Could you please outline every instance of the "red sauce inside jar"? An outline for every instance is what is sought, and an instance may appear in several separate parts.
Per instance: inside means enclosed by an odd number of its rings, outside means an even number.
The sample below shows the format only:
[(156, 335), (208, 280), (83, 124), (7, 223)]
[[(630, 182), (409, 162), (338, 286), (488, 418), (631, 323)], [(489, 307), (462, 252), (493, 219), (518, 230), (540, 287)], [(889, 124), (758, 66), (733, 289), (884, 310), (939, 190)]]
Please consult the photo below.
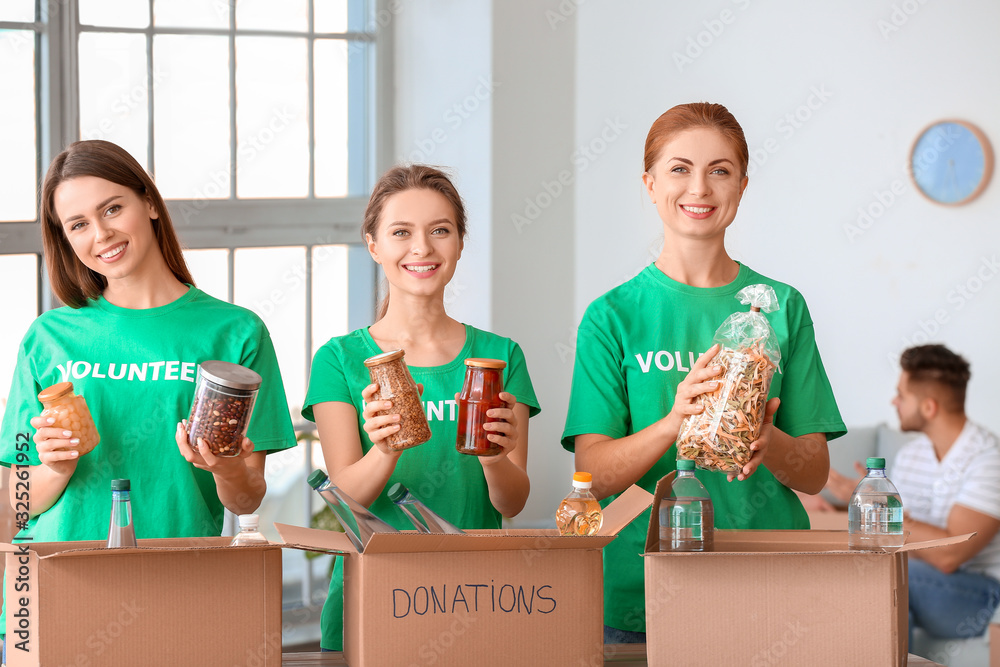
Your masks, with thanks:
[(456, 448), (460, 453), (479, 456), (493, 456), (502, 453), (503, 449), (500, 445), (489, 440), (487, 436), (490, 432), (483, 427), (488, 422), (504, 421), (487, 417), (487, 410), (507, 407), (498, 395), (503, 391), (503, 373), (506, 363), (499, 360), (470, 358), (465, 361), (466, 373), (463, 387), (458, 400), (458, 416)]

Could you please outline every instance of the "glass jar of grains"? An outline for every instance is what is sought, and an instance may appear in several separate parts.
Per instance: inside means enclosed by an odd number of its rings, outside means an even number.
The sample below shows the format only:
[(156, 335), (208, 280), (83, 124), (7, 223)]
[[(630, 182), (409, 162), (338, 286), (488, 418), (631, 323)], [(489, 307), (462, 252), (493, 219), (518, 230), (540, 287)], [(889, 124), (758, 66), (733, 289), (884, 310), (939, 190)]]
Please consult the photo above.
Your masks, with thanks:
[(88, 453), (93, 450), (100, 441), (100, 437), (87, 404), (83, 396), (75, 394), (73, 384), (69, 382), (62, 382), (53, 385), (41, 391), (38, 395), (38, 399), (43, 405), (42, 417), (56, 419), (52, 427), (71, 431), (74, 437), (80, 439), (76, 450), (80, 456)]
[(403, 350), (395, 350), (367, 358), (364, 363), (370, 372), (371, 382), (378, 385), (378, 390), (372, 400), (392, 401), (392, 406), (389, 410), (376, 412), (378, 416), (393, 414), (400, 414), (399, 430), (386, 438), (386, 444), (390, 449), (399, 450), (423, 444), (431, 438), (431, 433), (421, 401), (418, 389), (405, 363)]
[(213, 360), (203, 362), (199, 367), (195, 392), (187, 427), (188, 440), (193, 450), (199, 451), (199, 446), (205, 445), (214, 456), (233, 457), (240, 454), (242, 440), (246, 434), (255, 401), (262, 379), (255, 371), (229, 362)]

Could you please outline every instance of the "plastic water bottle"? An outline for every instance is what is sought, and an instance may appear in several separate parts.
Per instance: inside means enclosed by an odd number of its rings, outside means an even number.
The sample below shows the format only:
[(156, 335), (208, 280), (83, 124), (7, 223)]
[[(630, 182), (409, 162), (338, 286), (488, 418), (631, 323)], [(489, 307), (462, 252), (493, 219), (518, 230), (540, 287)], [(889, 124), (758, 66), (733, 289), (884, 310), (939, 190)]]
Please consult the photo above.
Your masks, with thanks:
[(706, 552), (712, 551), (714, 542), (714, 508), (708, 492), (694, 474), (695, 461), (678, 458), (676, 475), (668, 495), (661, 500), (659, 512), (659, 525), (660, 551)]
[(136, 547), (137, 543), (132, 518), (130, 499), (130, 479), (114, 479), (112, 483), (112, 507), (107, 547), (111, 548), (128, 547)]
[(408, 490), (406, 486), (400, 483), (395, 483), (389, 490), (387, 495), (408, 517), (419, 533), (465, 534), (464, 532), (431, 510)]
[(891, 550), (902, 546), (904, 542), (903, 521), (903, 508), (899, 492), (885, 474), (885, 459), (880, 457), (869, 457), (866, 462), (868, 473), (859, 483), (851, 497), (848, 509), (849, 529), (849, 547), (856, 550), (879, 551)]
[(573, 489), (561, 502), (556, 513), (556, 522), (560, 534), (564, 536), (588, 536), (596, 534), (599, 530), (603, 522), (603, 514), (599, 503), (591, 492), (592, 476), (589, 472), (576, 472), (573, 476)]
[(239, 515), (238, 519), (240, 527), (240, 531), (234, 538), (229, 546), (240, 546), (247, 545), (268, 544), (268, 541), (264, 535), (259, 532), (259, 515), (255, 514), (248, 514), (246, 515)]
[(331, 482), (325, 473), (317, 469), (312, 472), (307, 479), (308, 484), (321, 496), (337, 517), (347, 535), (359, 553), (363, 553), (365, 545), (374, 533), (398, 533), (398, 530), (378, 517)]

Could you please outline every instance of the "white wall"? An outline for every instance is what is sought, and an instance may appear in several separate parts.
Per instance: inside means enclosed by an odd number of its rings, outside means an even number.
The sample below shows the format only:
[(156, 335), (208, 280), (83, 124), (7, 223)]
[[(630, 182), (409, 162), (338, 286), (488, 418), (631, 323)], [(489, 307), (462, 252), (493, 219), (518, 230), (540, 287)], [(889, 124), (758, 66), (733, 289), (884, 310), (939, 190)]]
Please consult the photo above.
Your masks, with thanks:
[[(396, 21), (397, 155), (407, 157), (439, 125), (447, 134), (428, 161), (453, 166), (470, 207), (473, 239), (455, 281), (460, 288), (449, 306), (456, 317), (515, 338), (525, 350), (544, 413), (531, 423), (532, 494), (521, 522), (548, 519), (565, 486), (573, 460), (558, 444), (567, 405), (575, 327), (588, 302), (652, 262), (662, 241), (660, 221), (639, 187), (644, 139), (652, 120), (675, 103), (704, 100), (725, 103), (741, 122), (755, 154), (749, 188), (727, 241), (732, 255), (761, 272), (800, 288), (810, 304), (820, 347), (847, 425), (897, 421), (889, 404), (898, 374), (893, 360), (904, 347), (920, 342), (937, 315), (944, 321), (930, 337), (966, 355), (974, 366), (968, 408), (973, 418), (1000, 432), (1000, 412), (991, 409), (1000, 396), (992, 380), (1000, 371), (1000, 354), (992, 333), (999, 328), (1000, 280), (991, 262), (1000, 259), (1000, 226), (989, 215), (1000, 206), (1000, 180), (973, 204), (953, 209), (934, 205), (917, 193), (903, 170), (912, 142), (926, 125), (943, 118), (967, 118), (1000, 145), (1000, 94), (994, 85), (1000, 60), (1000, 6), (990, 1), (851, 0), (823, 5), (786, 0), (712, 0), (700, 3), (583, 0), (423, 0), (405, 3)], [(481, 109), (453, 130), (442, 118), (447, 109), (474, 93), (478, 76), (492, 75), (499, 84)], [(888, 200), (894, 186), (899, 193), (861, 234), (849, 239), (846, 228), (857, 222), (858, 210)], [(553, 197), (559, 175), (565, 169), (571, 183)], [(975, 291), (970, 300), (958, 295), (959, 284)], [(688, 63), (674, 59), (692, 45)]]
[[(800, 288), (810, 305), (820, 345), (846, 424), (857, 425), (883, 420), (897, 424), (889, 403), (898, 377), (895, 362), (902, 348), (925, 341), (923, 329), (971, 360), (973, 373), (968, 406), (971, 417), (1000, 432), (995, 376), (1000, 370), (1000, 350), (995, 342), (1000, 300), (1000, 228), (995, 217), (1000, 203), (1000, 178), (973, 204), (955, 208), (935, 205), (915, 191), (903, 169), (913, 141), (930, 122), (955, 116), (976, 123), (1000, 147), (1000, 94), (994, 85), (1000, 60), (1000, 5), (989, 1), (941, 2), (849, 0), (837, 3), (760, 2), (756, 0), (714, 0), (701, 3), (632, 2), (625, 18), (620, 3), (586, 2), (577, 10), (577, 140), (606, 117), (620, 115), (630, 127), (619, 143), (580, 177), (576, 205), (576, 316), (593, 298), (649, 259), (646, 248), (656, 246), (661, 227), (654, 210), (639, 194), (640, 159), (646, 130), (658, 115), (676, 103), (704, 100), (725, 103), (742, 124), (752, 150), (777, 147), (756, 167), (728, 242), (733, 255), (761, 272)], [(888, 204), (867, 230), (850, 240), (844, 227), (858, 223), (859, 207), (879, 212), (879, 196)], [(679, 67), (674, 56), (700, 41), (708, 45)], [(955, 291), (959, 285), (979, 290), (968, 300)], [(788, 114), (804, 119), (790, 124)], [(609, 237), (609, 221), (617, 231)]]
[(456, 186), (466, 202), (469, 232), (463, 255), (446, 296), (449, 312), (459, 320), (487, 329), (491, 328), (489, 296), (493, 279), (490, 246), (491, 231), (490, 202), (492, 107), (491, 19), (489, 2), (444, 1), (401, 2), (393, 15), (395, 87), (395, 157), (398, 162), (417, 162), (445, 167), (452, 175)]
[[(522, 345), (543, 412), (530, 422), (529, 470), (533, 483), (528, 507), (517, 517), (520, 523), (550, 521), (556, 506), (569, 487), (574, 461), (558, 444), (567, 405), (572, 358), (568, 345), (575, 324), (572, 301), (573, 257), (569, 244), (573, 234), (573, 186), (558, 184), (559, 172), (571, 173), (573, 145), (574, 21), (553, 35), (544, 15), (545, 7), (531, 0), (490, 3), (486, 0), (425, 0), (403, 3), (395, 16), (396, 158), (449, 166), (469, 210), (470, 237), (446, 301), (452, 317), (512, 338)], [(561, 187), (538, 211), (524, 209), (541, 193), (554, 192)]]

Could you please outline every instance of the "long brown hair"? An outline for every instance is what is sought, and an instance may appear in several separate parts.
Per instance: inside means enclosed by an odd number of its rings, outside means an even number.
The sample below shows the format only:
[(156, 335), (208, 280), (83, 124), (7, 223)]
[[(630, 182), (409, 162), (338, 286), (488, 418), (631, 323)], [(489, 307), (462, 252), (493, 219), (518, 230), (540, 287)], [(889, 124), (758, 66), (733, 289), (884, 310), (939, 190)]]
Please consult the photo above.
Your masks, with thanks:
[(52, 290), (62, 302), (74, 308), (82, 307), (88, 300), (98, 298), (107, 286), (106, 278), (83, 264), (71, 247), (54, 207), (54, 194), (59, 185), (68, 180), (84, 176), (94, 176), (128, 188), (151, 203), (159, 217), (150, 221), (161, 253), (168, 267), (176, 278), (183, 283), (194, 285), (163, 199), (149, 175), (129, 153), (115, 144), (101, 140), (86, 140), (72, 143), (52, 161), (43, 182), (41, 196), (41, 228), (44, 252)]
[(677, 105), (665, 112), (654, 121), (647, 135), (644, 154), (644, 171), (650, 173), (663, 147), (674, 135), (687, 130), (700, 127), (714, 129), (722, 133), (735, 151), (741, 163), (741, 177), (746, 177), (749, 159), (748, 147), (743, 130), (734, 116), (724, 105), (712, 103), (701, 102)]
[[(454, 210), (456, 227), (460, 239), (465, 239), (467, 232), (467, 219), (463, 201), (453, 183), (443, 171), (431, 166), (420, 164), (395, 166), (382, 175), (374, 187), (366, 208), (361, 233), (366, 241), (369, 234), (375, 240), (382, 212), (388, 199), (398, 193), (413, 189), (425, 189), (437, 192), (446, 198)], [(388, 290), (386, 295), (378, 305), (376, 311), (376, 321), (384, 317), (388, 309), (389, 299)]]

